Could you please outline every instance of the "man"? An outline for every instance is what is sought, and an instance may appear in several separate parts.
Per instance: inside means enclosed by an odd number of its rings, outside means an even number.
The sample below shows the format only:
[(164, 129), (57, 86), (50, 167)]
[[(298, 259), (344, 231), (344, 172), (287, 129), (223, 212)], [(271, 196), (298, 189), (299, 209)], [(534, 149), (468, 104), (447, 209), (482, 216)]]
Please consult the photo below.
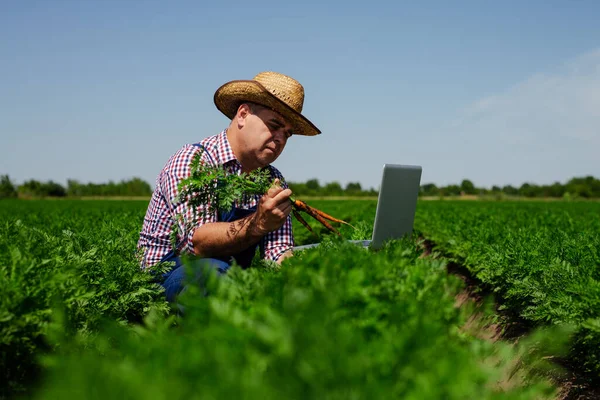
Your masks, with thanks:
[[(184, 252), (199, 256), (203, 262), (197, 265), (196, 278), (200, 280), (202, 268), (207, 264), (223, 275), (234, 261), (244, 268), (249, 266), (257, 249), (263, 258), (280, 263), (292, 254), (293, 243), (290, 196), (291, 192), (279, 171), (271, 165), (281, 154), (292, 134), (312, 136), (322, 133), (308, 119), (301, 114), (304, 101), (304, 89), (300, 83), (288, 76), (273, 72), (261, 72), (251, 80), (237, 80), (226, 83), (215, 92), (214, 101), (217, 108), (231, 120), (228, 128), (216, 135), (207, 138), (198, 143), (185, 145), (169, 159), (157, 178), (155, 189), (146, 214), (138, 245), (143, 254), (141, 264), (143, 269), (160, 262), (175, 261), (175, 267), (163, 276), (167, 299), (172, 302), (184, 289), (185, 272), (179, 256)], [(201, 160), (212, 166), (224, 166), (229, 174), (238, 174), (266, 168), (279, 185), (271, 188), (264, 195), (251, 197), (244, 204), (236, 204), (232, 210), (221, 210), (213, 215), (206, 215), (195, 223), (194, 227), (183, 235), (177, 234), (177, 245), (174, 250), (171, 243), (172, 225), (179, 214), (189, 220), (195, 211), (186, 203), (177, 201), (177, 184), (190, 175), (190, 161), (200, 151), (202, 155)], [(201, 215), (207, 205), (196, 210)]]

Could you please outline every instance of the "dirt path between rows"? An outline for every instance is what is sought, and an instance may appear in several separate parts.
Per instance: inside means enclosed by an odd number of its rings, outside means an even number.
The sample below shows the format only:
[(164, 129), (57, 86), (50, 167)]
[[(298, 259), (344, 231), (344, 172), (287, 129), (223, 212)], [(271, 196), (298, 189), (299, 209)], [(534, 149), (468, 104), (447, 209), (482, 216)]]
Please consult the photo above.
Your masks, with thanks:
[[(531, 332), (533, 327), (528, 322), (505, 310), (500, 310), (502, 299), (495, 295), (492, 290), (472, 275), (467, 268), (451, 261), (447, 261), (447, 272), (459, 278), (464, 282), (464, 288), (456, 297), (456, 307), (469, 307), (472, 313), (461, 330), (475, 337), (493, 342), (500, 341), (515, 345), (525, 336)], [(600, 399), (600, 388), (592, 387), (572, 367), (567, 360), (562, 360), (557, 363), (566, 370), (559, 376), (546, 377), (560, 389), (555, 400), (585, 400)], [(435, 244), (426, 238), (420, 237), (419, 242), (423, 250), (422, 257), (440, 258), (448, 260), (446, 256), (434, 250)], [(502, 382), (498, 382), (500, 387), (507, 388), (521, 383), (520, 376), (510, 374)], [(490, 299), (493, 299), (493, 306), (495, 313), (494, 318), (490, 318), (483, 310)]]

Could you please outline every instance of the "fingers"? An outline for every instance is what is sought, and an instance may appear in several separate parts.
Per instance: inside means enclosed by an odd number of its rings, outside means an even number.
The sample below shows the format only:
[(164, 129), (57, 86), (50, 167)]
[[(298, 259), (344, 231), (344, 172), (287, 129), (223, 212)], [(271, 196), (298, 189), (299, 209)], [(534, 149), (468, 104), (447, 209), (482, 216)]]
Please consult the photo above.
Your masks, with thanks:
[(291, 202), (289, 199), (293, 192), (289, 189), (284, 189), (279, 192), (272, 198), (276, 205), (277, 204), (281, 204), (286, 202), (291, 204)]
[(277, 194), (275, 197), (271, 198), (264, 196), (262, 200), (262, 207), (266, 210), (270, 210), (274, 211), (278, 210), (282, 212), (287, 216), (291, 212), (292, 208), (292, 203), (289, 199), (292, 193), (290, 189), (285, 189)]
[(275, 197), (276, 195), (282, 191), (283, 191), (283, 188), (279, 187), (275, 187), (273, 186), (267, 191), (266, 195), (271, 198)]
[(292, 203), (289, 198), (292, 194), (292, 190), (282, 188), (278, 179), (276, 179), (273, 185), (261, 199), (257, 208), (258, 217), (257, 224), (266, 232), (270, 232), (280, 228), (285, 222), (292, 211)]
[(292, 210), (292, 203), (288, 201), (287, 202), (281, 203), (278, 207), (281, 211), (286, 218), (291, 212)]
[(281, 187), (281, 182), (279, 178), (276, 178), (273, 183), (272, 186), (273, 187)]
[(280, 182), (281, 181), (277, 178), (267, 192), (267, 195), (270, 197), (274, 197), (279, 193), (284, 190), (281, 186)]
[(288, 200), (291, 195), (292, 195), (292, 191), (288, 188), (289, 189), (283, 189), (280, 185), (280, 180), (276, 179), (270, 189), (268, 190), (266, 195), (270, 198), (273, 199), (275, 204), (278, 205), (283, 203)]

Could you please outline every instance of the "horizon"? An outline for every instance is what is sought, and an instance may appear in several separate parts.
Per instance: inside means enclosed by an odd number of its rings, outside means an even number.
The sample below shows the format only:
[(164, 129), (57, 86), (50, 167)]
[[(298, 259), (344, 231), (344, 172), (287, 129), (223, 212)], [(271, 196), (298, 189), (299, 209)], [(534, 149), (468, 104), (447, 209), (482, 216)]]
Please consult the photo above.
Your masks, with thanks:
[[(420, 186), (421, 187), (432, 184), (439, 188), (451, 186), (460, 186), (464, 180), (471, 181), (476, 189), (492, 190), (492, 188), (496, 186), (502, 189), (511, 186), (517, 189), (526, 184), (540, 187), (547, 186), (551, 186), (555, 184), (559, 184), (563, 186), (567, 185), (569, 181), (577, 179), (585, 179), (590, 177), (596, 180), (600, 180), (600, 177), (596, 177), (592, 175), (587, 175), (583, 176), (574, 176), (564, 181), (559, 181), (557, 180), (547, 184), (541, 184), (534, 182), (524, 182), (520, 185), (498, 185), (494, 184), (487, 186), (482, 186), (478, 185), (470, 179), (466, 178), (456, 182), (452, 182), (445, 185), (438, 185), (433, 182), (425, 182), (421, 181)], [(104, 182), (97, 182), (73, 180), (80, 184), (84, 185), (91, 184), (100, 185), (113, 183), (117, 184), (135, 179), (140, 179), (151, 186), (153, 191), (155, 188), (154, 182), (148, 182), (139, 177), (131, 177), (126, 179), (112, 180)], [(344, 190), (347, 184), (342, 184), (338, 181), (322, 181), (314, 177), (304, 181), (287, 181), (292, 184), (306, 184), (308, 180), (317, 179), (320, 186), (323, 187), (328, 184), (338, 182)], [(68, 187), (68, 181), (60, 182), (51, 179), (44, 181), (38, 181), (41, 183), (56, 183), (62, 185), (66, 190)], [(36, 179), (27, 179), (21, 182), (16, 182), (9, 176), (10, 181), (16, 188), (28, 181), (34, 180)], [(373, 187), (363, 187), (361, 184), (361, 191), (367, 191), (374, 190), (379, 191), (380, 185)], [(357, 183), (355, 182), (349, 181), (348, 183)]]
[(563, 184), (575, 177), (600, 176), (597, 154), (600, 144), (600, 3), (588, 0), (576, 3), (516, 2), (494, 4), (466, 1), (459, 7), (439, 1), (413, 4), (372, 3), (365, 4), (307, 2), (297, 6), (282, 3), (209, 5), (183, 0), (167, 8), (154, 0), (143, 4), (69, 1), (31, 2), (5, 1), (0, 7), (0, 22), (3, 88), (0, 92), (0, 174), (7, 174), (16, 185), (31, 179), (66, 184), (68, 178), (84, 183), (109, 183), (138, 177), (152, 185), (167, 159), (184, 144), (197, 142), (224, 129), (229, 121), (213, 106), (213, 91), (229, 80), (250, 79), (260, 71), (274, 70), (296, 78), (306, 91), (303, 114), (324, 132), (315, 138), (293, 136), (275, 165), (290, 183), (318, 179), (321, 184), (359, 182), (363, 188), (378, 188), (383, 163), (418, 165), (423, 167), (422, 184), (453, 185), (467, 178), (478, 187)]

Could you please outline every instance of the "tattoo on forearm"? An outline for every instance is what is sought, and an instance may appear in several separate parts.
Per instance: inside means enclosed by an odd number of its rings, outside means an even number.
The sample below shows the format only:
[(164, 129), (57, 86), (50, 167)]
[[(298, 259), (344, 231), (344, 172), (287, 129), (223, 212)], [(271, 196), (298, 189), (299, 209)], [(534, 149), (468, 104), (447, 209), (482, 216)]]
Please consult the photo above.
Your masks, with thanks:
[(242, 218), (238, 220), (231, 222), (227, 231), (227, 234), (229, 238), (237, 237), (247, 224), (254, 222), (256, 214), (257, 213), (253, 213), (250, 218)]

